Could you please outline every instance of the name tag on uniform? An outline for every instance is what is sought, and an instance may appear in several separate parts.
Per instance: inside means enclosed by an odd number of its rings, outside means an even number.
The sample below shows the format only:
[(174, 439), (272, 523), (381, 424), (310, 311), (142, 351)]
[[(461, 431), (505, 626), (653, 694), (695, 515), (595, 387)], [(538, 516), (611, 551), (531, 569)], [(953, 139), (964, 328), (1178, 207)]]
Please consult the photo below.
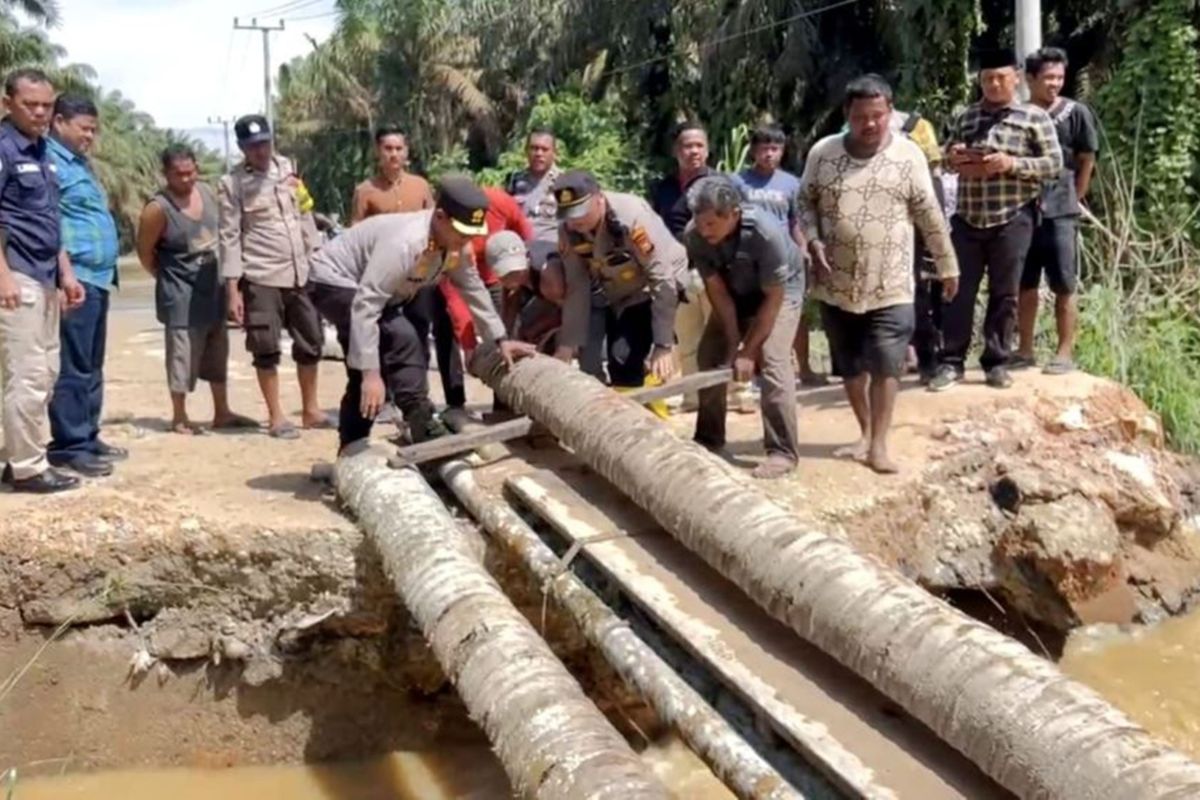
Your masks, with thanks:
[(16, 167), (17, 174), (40, 173), (41, 169), (40, 165), (33, 163), (27, 163), (18, 164)]

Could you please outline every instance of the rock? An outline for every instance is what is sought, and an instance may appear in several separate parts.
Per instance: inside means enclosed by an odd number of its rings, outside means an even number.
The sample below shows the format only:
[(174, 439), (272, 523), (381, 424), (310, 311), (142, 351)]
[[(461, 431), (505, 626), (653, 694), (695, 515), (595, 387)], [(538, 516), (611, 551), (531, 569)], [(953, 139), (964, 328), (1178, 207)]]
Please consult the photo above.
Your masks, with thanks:
[(1023, 505), (1016, 519), (1000, 538), (994, 552), (1001, 587), (1014, 605), (1028, 615), (1066, 632), (1081, 623), (1104, 622), (1123, 623), (1131, 621), (1138, 610), (1121, 561), (1121, 536), (1114, 519), (1104, 506), (1078, 495), (1070, 495), (1051, 502)]
[(1073, 404), (1062, 411), (1049, 425), (1050, 430), (1054, 432), (1082, 431), (1088, 428), (1084, 408), (1078, 404)]
[(207, 625), (197, 621), (188, 619), (184, 613), (169, 610), (162, 613), (152, 624), (147, 643), (147, 649), (151, 655), (160, 660), (181, 660), (208, 659), (212, 649), (212, 637)]
[(1135, 455), (1109, 450), (1105, 455), (1105, 462), (1116, 480), (1106, 482), (1099, 494), (1109, 506), (1119, 524), (1130, 529), (1143, 545), (1151, 545), (1156, 541), (1173, 533), (1182, 522), (1181, 499), (1174, 485), (1165, 486), (1165, 481), (1160, 480), (1152, 460), (1144, 454)]
[(1022, 462), (1005, 464), (1003, 474), (988, 487), (993, 500), (1002, 510), (1017, 513), (1025, 503), (1049, 503), (1062, 499), (1075, 490), (1075, 486), (1060, 472), (1054, 472)]
[(273, 657), (263, 656), (249, 661), (242, 673), (242, 681), (252, 687), (258, 687), (272, 681), (277, 680), (283, 676), (283, 666), (281, 662)]

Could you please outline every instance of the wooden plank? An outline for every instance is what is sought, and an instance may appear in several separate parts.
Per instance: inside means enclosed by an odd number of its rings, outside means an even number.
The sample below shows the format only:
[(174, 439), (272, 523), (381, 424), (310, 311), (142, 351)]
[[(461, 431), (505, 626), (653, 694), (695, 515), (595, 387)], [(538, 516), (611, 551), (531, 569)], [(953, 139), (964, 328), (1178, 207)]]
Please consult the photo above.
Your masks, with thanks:
[[(683, 547), (617, 491), (596, 478), (540, 471), (508, 479), (506, 484), (518, 498), (554, 528), (629, 596), (648, 616), (754, 710), (783, 739), (832, 778), (858, 775), (854, 789), (871, 797), (881, 783), (901, 798), (996, 798), (1008, 796), (971, 763), (897, 708), (864, 682), (763, 613), (737, 589)], [(863, 768), (873, 781), (863, 780)]]
[[(400, 448), (388, 463), (396, 468), (417, 465), (450, 457), (477, 449), (485, 445), (500, 443), (529, 436), (534, 430), (535, 422), (527, 417), (521, 417), (505, 422)], [(729, 382), (732, 377), (732, 371), (726, 368), (695, 373), (659, 386), (639, 388), (623, 396), (642, 404), (692, 392)]]

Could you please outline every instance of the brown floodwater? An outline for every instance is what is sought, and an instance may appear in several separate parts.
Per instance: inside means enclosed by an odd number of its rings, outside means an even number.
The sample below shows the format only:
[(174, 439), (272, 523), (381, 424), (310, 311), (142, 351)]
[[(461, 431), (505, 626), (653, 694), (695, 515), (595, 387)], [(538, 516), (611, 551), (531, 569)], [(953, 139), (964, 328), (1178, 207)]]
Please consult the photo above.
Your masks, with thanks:
[[(495, 757), (485, 748), (449, 750), (438, 754), (401, 752), (365, 762), (314, 766), (252, 766), (223, 769), (193, 768), (135, 769), (19, 779), (11, 800), (191, 800), (263, 800), (270, 797), (291, 800), (496, 800), (511, 797), (508, 781)], [(676, 740), (669, 739), (643, 752), (643, 759), (679, 800), (732, 800), (733, 796), (689, 750)]]
[(1155, 626), (1126, 632), (1099, 631), (1076, 634), (1068, 642), (1060, 665), (1066, 673), (1092, 687), (1141, 725), (1196, 759), (1200, 759), (1200, 611), (1190, 615), (1165, 621)]

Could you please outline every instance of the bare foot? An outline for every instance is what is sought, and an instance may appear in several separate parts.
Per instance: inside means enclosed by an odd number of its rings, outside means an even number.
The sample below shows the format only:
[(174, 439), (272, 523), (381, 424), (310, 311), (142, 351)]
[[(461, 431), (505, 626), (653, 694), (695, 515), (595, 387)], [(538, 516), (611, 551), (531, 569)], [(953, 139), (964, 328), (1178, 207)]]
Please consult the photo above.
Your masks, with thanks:
[(204, 431), (200, 426), (192, 423), (186, 418), (172, 420), (170, 430), (176, 434), (192, 436), (203, 435)]
[(306, 414), (302, 416), (302, 427), (309, 430), (328, 429), (336, 428), (336, 423), (331, 419), (329, 415), (320, 412), (316, 414)]
[(245, 416), (231, 412), (215, 416), (212, 425), (213, 429), (257, 429), (261, 426), (257, 421)]
[(876, 449), (869, 452), (866, 461), (867, 465), (875, 472), (881, 474), (896, 474), (900, 472), (899, 466), (893, 461), (885, 450), (880, 449)]
[(852, 445), (844, 446), (835, 450), (833, 455), (837, 458), (848, 458), (859, 461), (863, 461), (867, 458), (869, 451), (869, 441), (864, 438)]

